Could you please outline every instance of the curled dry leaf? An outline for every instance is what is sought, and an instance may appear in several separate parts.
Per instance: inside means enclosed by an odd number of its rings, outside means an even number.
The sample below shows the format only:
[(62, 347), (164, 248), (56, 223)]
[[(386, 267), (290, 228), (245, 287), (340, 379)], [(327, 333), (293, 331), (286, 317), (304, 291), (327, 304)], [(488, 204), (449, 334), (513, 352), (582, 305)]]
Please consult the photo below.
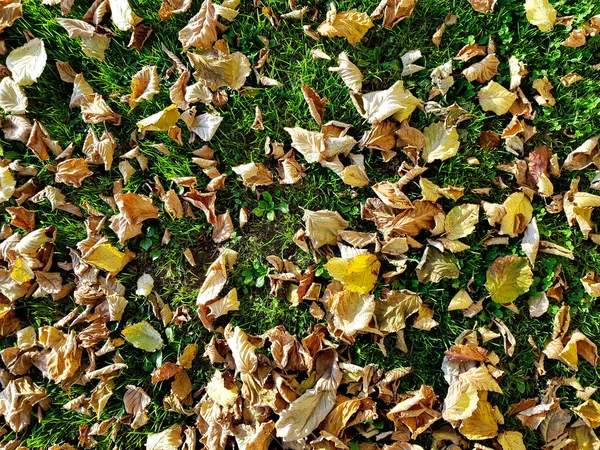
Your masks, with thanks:
[(337, 212), (326, 210), (315, 211), (305, 210), (303, 218), (306, 228), (306, 233), (315, 249), (328, 244), (336, 244), (339, 239), (339, 232), (348, 228), (348, 222), (343, 219)]
[(138, 104), (144, 100), (151, 100), (159, 91), (159, 78), (156, 66), (145, 66), (133, 76), (131, 84), (131, 94), (123, 97), (122, 101), (127, 102), (131, 109), (135, 108)]
[(369, 16), (365, 13), (359, 12), (354, 10), (342, 12), (337, 12), (334, 4), (332, 3), (326, 17), (326, 20), (319, 25), (317, 32), (323, 36), (330, 37), (343, 37), (347, 39), (350, 44), (354, 46), (363, 38), (366, 33), (373, 25)]
[(218, 18), (215, 7), (212, 0), (204, 0), (197, 14), (192, 17), (188, 23), (179, 33), (179, 40), (185, 49), (192, 47), (207, 49), (211, 48), (218, 38), (217, 33)]
[(0, 83), (0, 107), (10, 114), (26, 114), (28, 104), (28, 100), (22, 88), (10, 77), (4, 77)]
[(395, 120), (401, 122), (409, 118), (416, 108), (421, 102), (407, 90), (405, 90), (402, 81), (396, 81), (389, 89), (382, 91), (378, 91), (365, 94), (357, 94), (351, 93), (352, 100), (359, 113), (363, 117), (371, 124), (382, 121), (393, 115)]
[(485, 57), (485, 58), (464, 70), (463, 70), (462, 74), (467, 78), (469, 82), (477, 81), (481, 83), (484, 83), (491, 80), (494, 76), (498, 74), (498, 67), (500, 62), (494, 53)]
[(346, 53), (342, 52), (338, 57), (338, 67), (329, 67), (329, 71), (337, 72), (346, 86), (353, 92), (359, 94), (362, 89), (363, 76), (361, 72), (349, 59)]
[(382, 26), (385, 28), (390, 29), (404, 19), (410, 17), (417, 3), (417, 0), (381, 0), (381, 1), (375, 10), (371, 14), (372, 19), (376, 20), (383, 18)]
[(474, 10), (481, 13), (486, 14), (493, 12), (495, 6), (498, 0), (468, 0)]
[(259, 186), (265, 186), (273, 183), (273, 174), (264, 164), (252, 162), (246, 164), (234, 167), (232, 169), (235, 173), (241, 176), (244, 185), (254, 190)]

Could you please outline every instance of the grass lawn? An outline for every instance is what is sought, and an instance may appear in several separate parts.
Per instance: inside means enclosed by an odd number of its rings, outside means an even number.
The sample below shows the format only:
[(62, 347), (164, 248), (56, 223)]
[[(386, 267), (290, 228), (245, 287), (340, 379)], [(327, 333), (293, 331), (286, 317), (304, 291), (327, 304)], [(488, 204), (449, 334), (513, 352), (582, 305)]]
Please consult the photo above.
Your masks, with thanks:
[[(598, 0), (552, 1), (560, 16), (574, 16), (572, 25), (543, 32), (526, 20), (524, 0), (499, 0), (492, 14), (475, 12), (467, 0), (419, 0), (411, 16), (386, 30), (379, 19), (355, 47), (342, 38), (313, 39), (303, 32), (303, 24), (316, 29), (330, 6), (326, 1), (297, 5), (317, 8), (318, 21), (280, 18), (276, 29), (261, 9), (270, 6), (277, 16), (290, 11), (287, 1), (263, 0), (261, 8), (241, 1), (237, 18), (219, 36), (255, 64), (266, 41), (271, 53), (262, 74), (282, 84), (265, 88), (252, 73), (241, 90), (227, 89), (228, 103), (214, 108), (224, 119), (210, 143), (219, 171), (227, 175), (224, 186), (217, 191), (216, 214), (230, 211), (235, 229), (230, 239), (218, 245), (212, 241), (212, 227), (199, 209), (193, 209), (195, 217), (174, 218), (151, 191), (154, 177), (181, 196), (187, 190), (170, 180), (175, 177), (197, 176), (199, 192), (211, 181), (192, 160), (192, 152), (206, 143), (200, 139), (188, 144), (189, 132), (181, 122), (183, 145), (179, 145), (162, 132), (147, 132), (138, 149), (149, 162), (144, 172), (135, 159), (130, 161), (136, 170), (122, 190), (152, 196), (160, 217), (144, 221), (142, 233), (121, 246), (107, 223), (102, 233), (117, 247), (134, 251), (138, 256), (117, 275), (129, 301), (121, 320), (107, 323), (113, 339), (127, 326), (146, 320), (160, 332), (166, 345), (158, 352), (146, 352), (126, 343), (118, 350), (127, 368), (114, 378), (114, 392), (99, 418), (63, 408), (64, 404), (90, 391), (96, 383), (60, 386), (33, 366), (27, 375), (50, 396), (51, 407), (39, 416), (35, 407), (31, 425), (18, 434), (0, 423), (2, 444), (19, 438), (23, 447), (34, 449), (67, 443), (77, 447), (79, 433), (100, 420), (126, 416), (123, 396), (128, 385), (142, 387), (151, 399), (147, 411), (149, 422), (136, 430), (124, 423), (114, 437), (98, 435), (96, 448), (136, 449), (145, 447), (147, 436), (175, 424), (195, 425), (197, 416), (166, 411), (162, 400), (170, 391), (170, 382), (151, 384), (151, 371), (168, 361), (174, 362), (188, 344), (197, 343), (201, 349), (188, 373), (194, 392), (205, 387), (215, 369), (201, 354), (213, 335), (220, 338), (228, 322), (254, 336), (280, 325), (302, 340), (327, 319), (313, 318), (308, 300), (295, 306), (287, 300), (285, 286), (277, 296), (270, 295), (269, 279), (256, 282), (272, 270), (267, 258), (272, 255), (292, 261), (303, 270), (314, 263), (323, 286), (333, 278), (327, 273), (325, 251), (315, 257), (296, 246), (292, 238), (304, 225), (304, 210), (336, 210), (348, 223), (348, 230), (377, 232), (374, 222), (361, 218), (361, 204), (374, 195), (371, 186), (382, 181), (397, 182), (400, 164), (411, 161), (399, 147), (394, 158), (384, 163), (380, 150), (353, 150), (364, 155), (369, 184), (360, 188), (347, 185), (332, 170), (295, 155), (307, 168), (305, 178), (293, 185), (274, 183), (252, 191), (231, 168), (253, 161), (263, 163), (275, 173), (278, 162), (265, 156), (266, 138), (285, 144), (285, 152), (292, 149), (286, 126), (320, 131), (302, 95), (306, 84), (328, 100), (324, 119), (352, 124), (349, 134), (358, 140), (372, 125), (360, 117), (339, 74), (329, 70), (343, 51), (364, 75), (362, 92), (385, 90), (399, 79), (414, 96), (426, 102), (432, 86), (430, 71), (452, 59), (466, 44), (486, 45), (493, 38), (500, 65), (494, 80), (507, 88), (510, 82), (508, 59), (513, 55), (528, 66), (521, 86), (537, 114), (526, 122), (538, 131), (525, 145), (525, 156), (536, 147), (548, 146), (560, 161), (600, 130), (600, 72), (591, 66), (600, 63), (600, 36), (589, 37), (585, 45), (575, 49), (561, 45), (571, 32), (600, 11)], [(116, 214), (100, 196), (113, 196), (113, 183), (123, 178), (118, 166), (138, 122), (171, 104), (168, 89), (177, 78), (163, 45), (188, 64), (177, 34), (200, 8), (201, 1), (193, 0), (190, 10), (163, 21), (159, 16), (160, 1), (130, 0), (131, 9), (154, 29), (140, 52), (127, 48), (131, 32), (117, 30), (107, 17), (102, 24), (115, 32), (103, 61), (83, 55), (80, 39), (71, 39), (55, 19), (61, 17), (60, 6), (25, 0), (22, 17), (0, 35), (9, 51), (26, 43), (25, 32), (44, 40), (48, 64), (35, 84), (23, 88), (29, 100), (26, 117), (39, 120), (63, 149), (73, 141), (78, 159), (90, 126), (99, 134), (108, 129), (117, 141), (115, 160), (109, 172), (96, 165), (80, 187), (57, 184), (52, 169), (21, 142), (0, 139), (4, 158), (37, 168), (36, 186), (58, 186), (68, 201), (78, 206), (88, 204), (109, 218)], [(529, 337), (541, 350), (552, 337), (554, 317), (562, 303), (551, 299), (547, 314), (530, 319), (526, 294), (517, 299), (518, 314), (487, 298), (480, 313), (471, 318), (447, 308), (455, 293), (468, 286), (474, 302), (488, 297), (485, 272), (499, 256), (522, 255), (521, 235), (500, 246), (483, 245), (492, 229), (482, 211), (474, 232), (461, 240), (470, 248), (454, 255), (461, 275), (435, 283), (417, 281), (416, 268), (424, 249), (411, 249), (406, 253), (408, 269), (388, 283), (380, 276), (373, 293), (405, 289), (418, 293), (439, 324), (429, 332), (408, 326), (404, 333), (409, 352), (398, 350), (393, 334), (380, 339), (371, 333), (358, 334), (351, 345), (338, 341), (341, 359), (363, 367), (371, 363), (384, 370), (410, 366), (413, 372), (401, 379), (396, 391), (403, 394), (429, 384), (442, 401), (449, 389), (442, 370), (443, 354), (465, 330), (476, 330), (500, 317), (517, 340), (513, 356), (506, 355), (501, 337), (480, 345), (499, 356), (497, 368), (505, 372), (500, 382), (503, 394), (490, 393), (489, 399), (506, 417), (501, 429), (522, 432), (526, 448), (539, 449), (546, 443), (539, 431), (533, 431), (505, 412), (521, 399), (540, 398), (549, 379), (574, 376), (583, 387), (599, 387), (597, 368), (581, 359), (576, 373), (559, 360), (546, 359), (544, 376), (539, 376), (534, 365), (540, 352), (528, 343)], [(477, 60), (453, 61), (454, 84), (446, 95), (433, 99), (444, 107), (457, 103), (473, 116), (458, 125), (460, 147), (457, 156), (428, 164), (424, 177), (437, 185), (465, 188), (458, 202), (442, 196), (437, 202), (446, 213), (459, 204), (501, 203), (520, 188), (514, 175), (498, 169), (498, 165), (524, 158), (508, 152), (503, 142), (498, 149), (483, 149), (477, 141), (482, 131), (502, 132), (512, 117), (482, 111), (477, 96), (482, 83), (470, 83), (459, 73)], [(595, 343), (600, 342), (600, 311), (579, 280), (590, 271), (600, 272), (598, 245), (585, 238), (577, 225), (569, 226), (564, 214), (549, 214), (546, 209), (552, 198), (536, 195), (531, 202), (541, 238), (573, 251), (575, 260), (539, 252), (529, 293), (548, 291), (558, 264), (567, 287), (562, 301), (571, 308), (570, 331), (579, 330)], [(208, 331), (196, 316), (196, 296), (221, 246), (238, 252), (237, 262), (228, 273), (227, 289), (237, 287), (240, 307), (216, 321), (217, 332)], [(61, 80), (54, 62), (67, 61), (122, 118), (120, 126), (84, 123), (79, 108), (68, 107), (74, 85)], [(55, 210), (46, 202), (22, 204), (35, 214), (36, 228), (57, 227), (54, 262), (70, 261), (69, 251), (87, 237), (84, 218)], [(49, 296), (20, 298), (15, 304), (20, 327), (53, 325), (77, 306), (71, 294), (58, 302)], [(192, 314), (189, 322), (164, 326), (156, 317), (147, 298), (135, 294), (137, 278), (147, 272), (155, 279), (154, 289), (173, 311), (184, 305)], [(118, 99), (131, 93), (131, 79), (143, 66), (156, 66), (161, 82), (159, 93), (132, 109)], [(581, 177), (579, 189), (588, 193), (596, 171), (591, 167), (552, 178), (555, 193), (568, 191), (573, 178)], [(545, 77), (553, 84), (556, 106), (543, 108), (535, 102), (532, 81)], [(425, 70), (402, 78), (402, 54), (419, 48)], [(286, 205), (271, 221), (252, 213), (268, 191), (275, 205)], [(337, 11), (356, 10), (370, 14), (379, 4), (374, 0), (336, 1)], [(557, 393), (565, 411), (582, 403), (575, 389), (561, 387)], [(417, 109), (409, 120), (418, 131), (441, 119)], [(458, 17), (456, 24), (446, 26), (439, 47), (432, 42), (432, 36), (450, 12)], [(442, 419), (412, 441), (428, 449)], [(373, 423), (381, 432), (394, 430), (394, 424), (385, 417), (386, 405)], [(92, 3), (76, 1), (67, 17), (81, 19)], [(402, 189), (411, 201), (422, 198), (417, 178)], [(584, 78), (566, 88), (559, 79), (576, 71)], [(371, 440), (356, 432), (347, 443), (352, 449)], [(0, 204), (4, 224), (12, 220), (5, 207), (17, 206), (14, 198)], [(257, 105), (262, 110), (264, 130), (252, 130)], [(16, 333), (0, 338), (2, 350), (17, 345)], [(237, 215), (243, 206), (250, 212), (248, 223), (240, 229)], [(333, 60), (313, 59), (312, 49), (324, 51)], [(165, 228), (173, 234), (168, 245), (160, 244)], [(197, 266), (192, 267), (183, 253), (190, 248)], [(490, 188), (489, 196), (471, 191), (479, 188)], [(171, 154), (163, 154), (154, 144), (164, 144)], [(429, 232), (420, 234), (418, 241), (426, 245)], [(209, 109), (201, 103), (196, 104), (199, 114)], [(592, 211), (591, 221), (600, 219), (597, 209)], [(506, 187), (492, 182), (500, 175)], [(98, 359), (99, 368), (113, 358)], [(600, 233), (597, 224), (590, 233)], [(271, 448), (281, 448), (277, 439)], [(27, 180), (19, 176), (17, 186)]]

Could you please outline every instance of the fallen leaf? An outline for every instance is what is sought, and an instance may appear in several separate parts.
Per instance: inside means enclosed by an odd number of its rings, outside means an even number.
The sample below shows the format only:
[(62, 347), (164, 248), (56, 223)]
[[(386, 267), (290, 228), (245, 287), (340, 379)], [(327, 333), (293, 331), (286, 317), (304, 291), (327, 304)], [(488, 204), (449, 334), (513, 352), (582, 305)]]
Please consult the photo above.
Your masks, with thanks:
[(148, 322), (143, 321), (125, 328), (122, 332), (125, 339), (135, 347), (152, 353), (155, 352), (163, 347), (163, 341), (160, 333), (153, 328)]
[(484, 111), (491, 111), (498, 115), (502, 115), (507, 113), (517, 98), (517, 95), (507, 90), (501, 85), (494, 81), (490, 81), (487, 85), (480, 90), (477, 96), (481, 106)]
[(553, 28), (556, 21), (557, 12), (550, 2), (547, 0), (525, 0), (525, 8), (527, 20), (532, 24), (538, 27), (543, 32), (549, 31)]
[(350, 44), (354, 46), (363, 38), (366, 33), (373, 25), (372, 21), (367, 14), (353, 10), (342, 12), (337, 12), (334, 4), (332, 3), (326, 17), (326, 20), (317, 27), (317, 32), (323, 36), (330, 37), (343, 37), (347, 39)]
[(533, 274), (526, 258), (514, 256), (505, 256), (496, 259), (487, 271), (485, 286), (491, 296), (492, 300), (498, 303), (511, 303), (521, 295), (528, 291), (533, 281)]
[(422, 157), (426, 162), (430, 163), (436, 160), (446, 160), (456, 155), (460, 145), (458, 133), (456, 128), (447, 129), (442, 122), (437, 122), (425, 128), (423, 133), (425, 138), (425, 145), (422, 152)]
[(12, 74), (12, 78), (17, 84), (26, 86), (34, 84), (41, 75), (46, 65), (47, 56), (44, 45), (44, 41), (38, 38), (34, 38), (22, 46), (11, 51), (6, 59), (6, 65)]

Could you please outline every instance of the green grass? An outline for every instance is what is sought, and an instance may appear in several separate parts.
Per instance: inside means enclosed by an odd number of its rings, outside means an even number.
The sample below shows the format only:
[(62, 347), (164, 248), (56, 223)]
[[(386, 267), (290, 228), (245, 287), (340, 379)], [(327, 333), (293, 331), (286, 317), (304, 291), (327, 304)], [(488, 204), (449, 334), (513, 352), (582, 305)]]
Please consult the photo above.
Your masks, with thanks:
[[(245, 187), (230, 168), (251, 161), (264, 162), (273, 169), (277, 165), (263, 157), (266, 137), (289, 144), (290, 140), (283, 128), (296, 126), (318, 130), (302, 97), (301, 88), (305, 83), (330, 100), (324, 119), (352, 123), (351, 134), (358, 139), (370, 126), (360, 119), (339, 76), (327, 70), (343, 50), (364, 72), (364, 92), (386, 88), (401, 77), (400, 55), (419, 47), (425, 57), (418, 62), (428, 69), (403, 80), (416, 97), (426, 99), (431, 86), (429, 71), (449, 60), (467, 43), (486, 44), (493, 37), (501, 64), (497, 81), (505, 85), (509, 79), (507, 59), (513, 54), (527, 64), (530, 74), (524, 85), (525, 94), (532, 100), (531, 80), (546, 75), (555, 87), (556, 107), (547, 109), (536, 107), (538, 133), (527, 145), (528, 151), (538, 145), (549, 145), (562, 161), (567, 154), (600, 129), (600, 73), (590, 67), (600, 61), (600, 37), (591, 38), (586, 46), (575, 50), (560, 45), (570, 31), (559, 25), (546, 34), (526, 22), (522, 0), (500, 0), (494, 13), (487, 16), (474, 12), (466, 0), (420, 0), (412, 16), (389, 31), (377, 24), (354, 49), (344, 39), (322, 39), (318, 43), (302, 33), (302, 24), (312, 24), (307, 17), (300, 21), (283, 20), (276, 30), (251, 2), (242, 2), (239, 15), (223, 35), (233, 51), (242, 51), (253, 62), (263, 45), (258, 35), (269, 38), (271, 53), (264, 74), (280, 81), (284, 86), (229, 93), (229, 102), (217, 111), (225, 118), (210, 145), (215, 151), (219, 170), (229, 175), (224, 189), (218, 191), (217, 212), (230, 211), (236, 223), (235, 235), (224, 245), (240, 252), (228, 284), (239, 289), (241, 309), (216, 323), (224, 326), (229, 320), (255, 335), (281, 324), (302, 338), (317, 321), (308, 312), (308, 305), (291, 306), (283, 296), (271, 298), (268, 286), (260, 288), (243, 284), (243, 274), (256, 260), (266, 267), (269, 254), (289, 259), (306, 269), (313, 259), (294, 245), (291, 238), (302, 225), (302, 208), (336, 210), (350, 222), (350, 230), (374, 231), (372, 223), (360, 220), (360, 204), (373, 193), (369, 188), (353, 190), (328, 169), (312, 164), (304, 181), (294, 186), (271, 185), (266, 189), (276, 201), (289, 205), (289, 214), (278, 212), (274, 223), (252, 216), (244, 230), (236, 227), (239, 207), (256, 208), (259, 196)], [(47, 7), (34, 0), (24, 3), (24, 16), (2, 35), (9, 49), (25, 44), (24, 30), (45, 40), (49, 63), (37, 84), (24, 88), (29, 99), (29, 118), (39, 118), (51, 136), (65, 147), (73, 140), (78, 156), (89, 126), (81, 120), (79, 109), (68, 109), (72, 86), (59, 80), (54, 61), (69, 61), (123, 118), (121, 127), (107, 126), (120, 143), (112, 169), (106, 173), (99, 165), (79, 189), (59, 185), (69, 201), (81, 206), (86, 201), (109, 216), (113, 213), (98, 195), (111, 195), (113, 182), (121, 178), (117, 168), (118, 156), (128, 150), (127, 143), (137, 121), (169, 105), (168, 89), (176, 77), (161, 81), (161, 93), (132, 111), (117, 99), (129, 93), (131, 76), (145, 65), (154, 64), (163, 78), (171, 64), (161, 49), (161, 43), (184, 59), (176, 33), (198, 9), (201, 2), (194, 0), (190, 11), (163, 22), (158, 18), (159, 1), (131, 1), (132, 9), (155, 29), (141, 53), (126, 48), (130, 33), (117, 32), (103, 62), (83, 56), (78, 40), (72, 40), (53, 19), (60, 16), (59, 6)], [(465, 319), (459, 312), (447, 313), (447, 306), (454, 293), (475, 278), (473, 299), (485, 298), (485, 270), (497, 256), (522, 253), (517, 238), (509, 246), (484, 248), (481, 244), (488, 227), (483, 221), (465, 242), (472, 247), (460, 255), (461, 277), (436, 284), (418, 284), (414, 264), (389, 287), (415, 290), (433, 310), (440, 325), (429, 332), (406, 329), (408, 355), (396, 350), (393, 336), (384, 339), (389, 356), (385, 357), (370, 334), (362, 336), (343, 354), (356, 364), (375, 364), (384, 369), (412, 366), (414, 373), (402, 379), (399, 389), (404, 392), (429, 383), (441, 397), (447, 389), (441, 369), (443, 353), (462, 331), (489, 324), (494, 315), (502, 318), (518, 340), (514, 357), (505, 356), (499, 340), (485, 344), (501, 356), (503, 397), (494, 393), (490, 399), (504, 411), (519, 399), (538, 396), (546, 381), (536, 377), (533, 362), (537, 355), (526, 341), (530, 334), (540, 347), (552, 334), (552, 313), (530, 320), (524, 306), (519, 316), (491, 302), (474, 319)], [(145, 319), (162, 331), (148, 301), (133, 295), (137, 273), (148, 272), (154, 276), (162, 298), (174, 308), (185, 304), (195, 318), (195, 299), (207, 268), (218, 253), (210, 238), (211, 228), (196, 210), (197, 219), (174, 220), (165, 212), (159, 220), (145, 221), (144, 234), (126, 243), (139, 256), (118, 277), (127, 287), (129, 304), (121, 327)], [(483, 114), (476, 98), (479, 87), (458, 76), (443, 105), (458, 103), (475, 117), (460, 125), (461, 148), (457, 157), (431, 165), (425, 176), (438, 185), (464, 187), (467, 193), (459, 202), (501, 201), (518, 186), (512, 176), (496, 170), (497, 164), (515, 159), (505, 150), (480, 150), (476, 138), (483, 129), (501, 132), (511, 118)], [(124, 415), (122, 396), (127, 383), (143, 387), (152, 398), (149, 424), (136, 431), (124, 425), (116, 438), (117, 448), (142, 449), (147, 433), (160, 431), (173, 423), (193, 423), (193, 419), (163, 411), (161, 398), (169, 392), (168, 383), (150, 385), (150, 371), (161, 362), (174, 361), (187, 343), (207, 344), (211, 336), (196, 319), (180, 328), (170, 325), (165, 348), (157, 354), (142, 354), (128, 344), (120, 350), (129, 368), (116, 379), (116, 389), (101, 419)], [(550, 241), (573, 248), (578, 258), (573, 262), (542, 253), (537, 260), (533, 290), (547, 289), (556, 263), (563, 265), (563, 276), (570, 288), (564, 299), (572, 311), (571, 330), (579, 329), (594, 340), (600, 336), (600, 312), (585, 294), (579, 280), (587, 271), (600, 269), (600, 257), (596, 247), (567, 225), (564, 215), (546, 214), (538, 198), (534, 207), (542, 235)], [(157, 176), (166, 188), (178, 188), (168, 179), (177, 176), (197, 176), (200, 190), (210, 181), (191, 160), (191, 152), (202, 143), (187, 144), (188, 132), (183, 130), (184, 146), (178, 146), (163, 133), (148, 133), (140, 148), (149, 161), (149, 172), (137, 172), (124, 189), (149, 194), (145, 181)], [(74, 386), (68, 393), (33, 371), (34, 382), (46, 388), (53, 404), (40, 423), (34, 422), (22, 436), (22, 445), (33, 449), (66, 442), (76, 445), (80, 427), (95, 422), (60, 406), (94, 386)], [(55, 261), (65, 260), (71, 248), (86, 235), (80, 219), (51, 209), (48, 203), (24, 205), (35, 212), (38, 226), (54, 225), (59, 229)], [(24, 324), (37, 327), (55, 322), (75, 306), (71, 297), (56, 303), (49, 299), (20, 299), (18, 313)], [(53, 175), (23, 144), (0, 140), (5, 156), (40, 168), (37, 185), (54, 184)], [(378, 152), (365, 151), (367, 171), (372, 182), (397, 179), (396, 169), (405, 157), (401, 152), (393, 162), (384, 165)], [(575, 28), (600, 10), (597, 0), (554, 1), (560, 15), (575, 15)], [(201, 388), (212, 372), (208, 364), (198, 357), (189, 373), (195, 390)], [(556, 192), (566, 190), (573, 177), (582, 175), (581, 189), (587, 191), (593, 172), (565, 173), (554, 183)], [(541, 448), (541, 437), (508, 417), (505, 429), (523, 431), (528, 448)], [(458, 24), (446, 27), (441, 47), (435, 47), (430, 38), (449, 12), (459, 16)], [(338, 10), (354, 9), (371, 13), (378, 2), (374, 0), (337, 1)], [(583, 386), (598, 386), (596, 369), (583, 362), (576, 376)], [(411, 125), (420, 129), (438, 120), (419, 111), (411, 118)], [(547, 361), (548, 377), (573, 375), (561, 363)], [(265, 131), (250, 130), (257, 104), (263, 111)], [(585, 79), (565, 89), (559, 78), (576, 71)], [(560, 389), (564, 407), (578, 404), (573, 389)], [(334, 61), (311, 60), (310, 50), (317, 47), (330, 55)], [(263, 0), (279, 14), (288, 11), (287, 1)], [(77, 2), (69, 18), (81, 18), (89, 5)], [(473, 195), (470, 188), (493, 187), (490, 197)], [(419, 183), (413, 182), (406, 189), (411, 199), (420, 197)], [(164, 143), (172, 153), (168, 157), (149, 146), (154, 143)], [(166, 248), (159, 243), (165, 227), (174, 234)], [(499, 174), (511, 190), (501, 190), (490, 183)], [(190, 247), (198, 264), (192, 268), (182, 255)], [(113, 448), (109, 438), (98, 438), (98, 448)], [(456, 202), (443, 198), (439, 202), (447, 212)], [(479, 167), (469, 166), (466, 159), (475, 156), (482, 162)], [(329, 2), (315, 2), (322, 18)], [(471, 64), (454, 61), (455, 74)], [(14, 337), (1, 340), (2, 347), (14, 345)], [(413, 262), (420, 258), (419, 250), (408, 254)], [(4, 443), (16, 437), (11, 432), (0, 439)], [(99, 134), (105, 126), (93, 125)], [(252, 75), (247, 84), (257, 86)], [(110, 229), (105, 233), (117, 242)]]

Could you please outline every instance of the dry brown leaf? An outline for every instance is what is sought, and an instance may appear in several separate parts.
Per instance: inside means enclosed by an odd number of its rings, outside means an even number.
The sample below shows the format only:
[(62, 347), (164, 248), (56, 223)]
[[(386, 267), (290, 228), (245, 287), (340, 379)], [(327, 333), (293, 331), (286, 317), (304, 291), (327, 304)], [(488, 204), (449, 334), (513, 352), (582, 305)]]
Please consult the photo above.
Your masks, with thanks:
[(372, 19), (377, 20), (383, 17), (383, 21), (382, 26), (385, 28), (390, 29), (404, 19), (410, 17), (417, 3), (417, 0), (381, 0), (381, 1), (375, 10), (371, 14)]
[(469, 82), (477, 81), (481, 83), (484, 83), (491, 80), (494, 76), (498, 74), (498, 67), (500, 62), (494, 53), (485, 57), (485, 58), (469, 67), (462, 72)]

